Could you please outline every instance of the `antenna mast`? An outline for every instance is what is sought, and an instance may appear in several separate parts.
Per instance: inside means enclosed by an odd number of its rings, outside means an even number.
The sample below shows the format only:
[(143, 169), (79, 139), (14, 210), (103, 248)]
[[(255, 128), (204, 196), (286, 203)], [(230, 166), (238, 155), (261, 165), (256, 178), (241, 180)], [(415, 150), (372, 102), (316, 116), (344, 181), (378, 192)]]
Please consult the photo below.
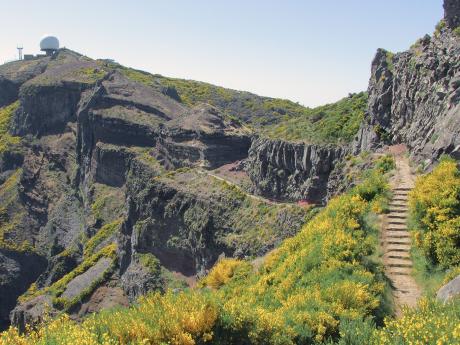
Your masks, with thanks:
[(23, 60), (23, 47), (21, 44), (20, 46), (18, 45), (17, 47), (19, 60)]

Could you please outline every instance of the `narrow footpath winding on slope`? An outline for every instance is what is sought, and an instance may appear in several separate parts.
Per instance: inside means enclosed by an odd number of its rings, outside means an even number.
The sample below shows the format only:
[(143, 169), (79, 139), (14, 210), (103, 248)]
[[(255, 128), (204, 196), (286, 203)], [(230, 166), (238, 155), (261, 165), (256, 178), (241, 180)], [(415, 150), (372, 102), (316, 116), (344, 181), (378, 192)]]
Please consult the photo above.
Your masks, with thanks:
[(260, 196), (254, 195), (249, 193), (243, 189), (237, 184), (223, 177), (217, 175), (209, 171), (202, 169), (201, 169), (197, 171), (201, 174), (205, 174), (211, 177), (226, 183), (229, 185), (234, 186), (248, 197), (253, 199), (264, 203), (273, 205), (278, 204), (276, 205), (289, 204), (296, 204), (294, 203), (284, 202), (280, 202), (268, 199)]
[(416, 305), (417, 301), (422, 292), (411, 274), (413, 265), (410, 254), (411, 244), (410, 234), (407, 228), (408, 206), (408, 194), (413, 187), (415, 178), (410, 169), (408, 160), (402, 151), (394, 154), (396, 165), (396, 172), (390, 182), (393, 193), (393, 198), (389, 206), (389, 212), (384, 220), (382, 231), (382, 242), (384, 254), (383, 261), (384, 259), (385, 272), (392, 284), (396, 316), (401, 316), (401, 307), (405, 305), (412, 307)]

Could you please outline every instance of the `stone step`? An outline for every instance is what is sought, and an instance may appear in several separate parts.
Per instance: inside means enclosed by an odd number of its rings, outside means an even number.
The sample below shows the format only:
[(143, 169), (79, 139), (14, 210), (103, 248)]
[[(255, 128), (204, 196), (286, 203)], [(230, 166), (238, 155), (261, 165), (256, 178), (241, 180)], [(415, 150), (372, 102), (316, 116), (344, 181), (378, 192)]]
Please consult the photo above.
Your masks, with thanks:
[(390, 250), (392, 251), (387, 251), (384, 255), (384, 257), (397, 259), (396, 258), (409, 260), (411, 259), (410, 252), (408, 251), (402, 251)]
[(409, 233), (407, 229), (401, 228), (387, 228), (383, 231), (390, 231), (401, 232), (405, 232)]
[(390, 276), (390, 280), (392, 275), (410, 275), (411, 273), (411, 267), (390, 267), (387, 271), (387, 275)]
[(406, 295), (414, 293), (413, 292), (413, 287), (411, 286), (406, 287), (408, 288), (401, 288), (398, 284), (399, 288), (398, 289), (394, 289), (393, 291), (393, 295), (396, 297), (401, 297)]
[(407, 218), (407, 214), (405, 213), (400, 213), (391, 211), (387, 216), (388, 219), (391, 220), (395, 219), (395, 220), (399, 219), (400, 220), (406, 220)]
[(408, 200), (408, 198), (406, 197), (400, 196), (396, 196), (391, 199), (391, 202), (403, 202), (407, 204)]
[(389, 206), (392, 207), (403, 207), (403, 208), (407, 209), (407, 201), (403, 200), (392, 200), (391, 202), (390, 200)]
[(387, 238), (409, 238), (410, 240), (410, 233), (406, 231), (385, 231), (384, 236)]
[(408, 197), (408, 195), (409, 195), (407, 191), (394, 191), (393, 194), (393, 196), (399, 196)]
[(399, 218), (392, 218), (388, 220), (388, 224), (389, 226), (394, 225), (404, 225), (408, 226), (406, 224), (406, 220)]
[(388, 244), (404, 244), (411, 245), (411, 239), (409, 238), (386, 238), (385, 241)]
[(405, 223), (401, 224), (396, 224), (390, 223), (389, 225), (388, 223), (387, 230), (407, 230), (407, 225)]
[(409, 260), (405, 259), (393, 258), (389, 258), (388, 260), (387, 258), (387, 263), (388, 267), (394, 268), (401, 267), (412, 267), (412, 262)]
[(390, 208), (389, 211), (390, 212), (386, 215), (390, 216), (388, 217), (393, 216), (393, 217), (396, 216), (401, 217), (407, 219), (407, 218), (409, 214), (407, 209), (402, 209)]
[(393, 188), (393, 191), (406, 191), (408, 192), (412, 190), (414, 188), (407, 186), (400, 186)]
[[(409, 279), (403, 275), (391, 275), (393, 276), (389, 277), (395, 288), (393, 291), (404, 291), (411, 290), (413, 291), (414, 286), (413, 282), (407, 280)], [(411, 274), (411, 272), (408, 273)]]
[(407, 244), (388, 244), (388, 245), (386, 248), (388, 252), (394, 252), (405, 253), (409, 253), (411, 248), (411, 246)]
[(403, 204), (399, 204), (393, 205), (389, 204), (389, 211), (391, 212), (393, 211), (399, 213), (404, 212), (408, 212), (409, 209), (408, 208), (406, 204), (402, 205)]

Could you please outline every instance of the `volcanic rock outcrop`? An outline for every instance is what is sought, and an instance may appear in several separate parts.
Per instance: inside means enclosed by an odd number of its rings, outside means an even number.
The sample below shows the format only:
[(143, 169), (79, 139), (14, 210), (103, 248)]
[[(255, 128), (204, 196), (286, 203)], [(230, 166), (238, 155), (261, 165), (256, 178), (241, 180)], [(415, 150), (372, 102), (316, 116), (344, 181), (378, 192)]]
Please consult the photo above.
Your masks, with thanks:
[(429, 165), (443, 154), (447, 154), (458, 159), (460, 155), (460, 48), (460, 36), (458, 32), (459, 5), (457, 1), (445, 1), (446, 19), (439, 24), (433, 36), (426, 36), (418, 40), (408, 51), (395, 54), (379, 49), (372, 63), (372, 71), (368, 90), (369, 96), (369, 105), (365, 120), (356, 138), (355, 151), (373, 150), (386, 144), (407, 144), (414, 159)]

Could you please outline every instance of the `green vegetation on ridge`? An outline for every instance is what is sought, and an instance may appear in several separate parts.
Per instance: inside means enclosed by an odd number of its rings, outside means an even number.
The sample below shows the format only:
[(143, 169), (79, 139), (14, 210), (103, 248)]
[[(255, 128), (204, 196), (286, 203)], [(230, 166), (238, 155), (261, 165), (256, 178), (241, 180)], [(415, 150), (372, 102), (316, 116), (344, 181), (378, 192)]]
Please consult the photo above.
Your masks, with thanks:
[(285, 119), (274, 125), (268, 126), (262, 131), (270, 137), (277, 139), (296, 141), (304, 141), (318, 143), (338, 143), (351, 141), (356, 134), (362, 121), (367, 104), (367, 93), (364, 92), (351, 95), (337, 102), (311, 109), (305, 109), (304, 113), (300, 115)]
[(153, 75), (148, 73), (115, 65), (124, 75), (133, 80), (144, 84), (164, 92), (169, 89), (177, 92), (178, 100), (188, 106), (193, 106), (201, 102), (205, 102), (217, 107), (226, 115), (237, 118), (250, 125), (257, 131), (276, 139), (326, 143), (350, 142), (358, 130), (367, 105), (367, 93), (363, 92), (351, 95), (337, 102), (314, 108), (309, 108), (288, 100), (263, 97), (246, 92), (233, 90), (198, 81), (172, 78), (165, 77), (157, 74)]

